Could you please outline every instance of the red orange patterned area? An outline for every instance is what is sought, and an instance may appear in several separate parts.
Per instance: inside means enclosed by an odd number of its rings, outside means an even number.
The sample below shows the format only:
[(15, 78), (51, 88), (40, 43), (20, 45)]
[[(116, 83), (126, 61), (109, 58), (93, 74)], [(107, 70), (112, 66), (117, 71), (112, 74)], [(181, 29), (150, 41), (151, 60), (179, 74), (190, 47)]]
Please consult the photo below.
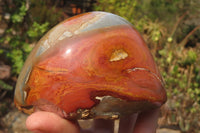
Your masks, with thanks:
[[(127, 26), (116, 27), (102, 29), (101, 32), (97, 31), (91, 32), (84, 35), (77, 36), (76, 39), (67, 40), (62, 42), (54, 47), (35, 64), (31, 73), (30, 78), (27, 84), (30, 89), (26, 102), (29, 106), (39, 99), (45, 99), (55, 104), (68, 113), (74, 111), (79, 108), (89, 108), (95, 105), (94, 94), (99, 94), (94, 92), (103, 91), (105, 96), (107, 91), (111, 95), (121, 97), (127, 100), (146, 100), (154, 102), (165, 102), (165, 92), (163, 88), (161, 78), (150, 54), (144, 42), (135, 30)], [(126, 58), (114, 61), (110, 61), (111, 55), (115, 50), (122, 50), (128, 54)], [(146, 68), (141, 70), (133, 68)]]

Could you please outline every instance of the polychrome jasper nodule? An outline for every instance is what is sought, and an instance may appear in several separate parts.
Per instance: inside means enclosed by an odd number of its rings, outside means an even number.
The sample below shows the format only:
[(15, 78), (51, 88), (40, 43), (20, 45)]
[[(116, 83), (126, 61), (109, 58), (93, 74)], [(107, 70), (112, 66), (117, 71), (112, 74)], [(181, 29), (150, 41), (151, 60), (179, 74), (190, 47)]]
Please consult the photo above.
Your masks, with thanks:
[(166, 100), (166, 93), (163, 85), (163, 81), (150, 52), (144, 41), (138, 32), (134, 29), (132, 25), (124, 19), (114, 14), (103, 12), (90, 12), (73, 17), (62, 22), (49, 31), (38, 43), (29, 56), (24, 65), (17, 82), (14, 101), (18, 109), (30, 114), (36, 110), (42, 110), (54, 112), (67, 119), (83, 119), (96, 118), (115, 119), (125, 115), (143, 111), (161, 106)]

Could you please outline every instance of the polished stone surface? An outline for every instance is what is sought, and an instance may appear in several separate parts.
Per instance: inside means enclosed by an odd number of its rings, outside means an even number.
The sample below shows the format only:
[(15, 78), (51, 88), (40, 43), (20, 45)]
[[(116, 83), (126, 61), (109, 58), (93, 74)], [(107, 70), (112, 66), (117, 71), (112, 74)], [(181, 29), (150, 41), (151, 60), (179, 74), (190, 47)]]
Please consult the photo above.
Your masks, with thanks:
[[(143, 39), (130, 23), (118, 16), (110, 13), (100, 12), (92, 12), (79, 15), (63, 21), (47, 33), (38, 43), (31, 53), (26, 62), (18, 79), (15, 94), (15, 101), (17, 108), (31, 114), (34, 110), (44, 110), (54, 112), (65, 118), (87, 119), (88, 118), (106, 118), (113, 119), (117, 118), (122, 114), (130, 114), (130, 110), (137, 112), (150, 108), (161, 106), (166, 100), (166, 95), (163, 84), (162, 78), (158, 70), (150, 52)], [(104, 99), (108, 96), (111, 97), (111, 103)]]

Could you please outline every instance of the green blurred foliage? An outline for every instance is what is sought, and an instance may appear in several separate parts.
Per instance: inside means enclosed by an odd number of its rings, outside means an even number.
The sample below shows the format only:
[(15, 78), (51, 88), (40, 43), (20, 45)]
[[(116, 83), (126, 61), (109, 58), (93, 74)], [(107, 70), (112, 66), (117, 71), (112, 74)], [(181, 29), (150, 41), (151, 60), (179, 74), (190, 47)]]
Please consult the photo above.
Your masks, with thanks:
[(200, 60), (200, 44), (199, 46), (200, 38), (200, 25), (199, 21), (200, 19), (200, 1), (196, 0), (149, 0), (99, 0), (95, 6), (95, 10), (105, 11), (120, 15), (132, 23), (140, 32), (143, 36), (149, 47), (157, 63), (165, 81), (165, 85), (167, 93), (168, 99), (166, 104), (168, 111), (167, 115), (165, 115), (165, 124), (172, 125), (178, 125), (182, 132), (198, 132), (200, 129)]
[(6, 83), (2, 80), (0, 80), (0, 85), (2, 90), (3, 89), (8, 91), (12, 91), (13, 87), (10, 85)]
[(33, 24), (29, 29), (27, 32), (28, 36), (31, 38), (35, 38), (39, 36), (42, 36), (46, 31), (49, 25), (49, 22), (44, 22), (46, 23), (42, 24), (41, 25), (36, 22), (33, 22)]
[(16, 75), (17, 76), (20, 72), (25, 60), (32, 49), (32, 44), (39, 40), (43, 34), (47, 32), (52, 26), (59, 22), (59, 18), (61, 15), (61, 11), (57, 10), (57, 12), (54, 7), (50, 7), (53, 8), (49, 10), (49, 8), (46, 4), (47, 1), (37, 0), (39, 1), (29, 0), (14, 0), (8, 1), (4, 0), (4, 7), (5, 5), (3, 12), (10, 14), (10, 18), (6, 20), (1, 20), (5, 22), (4, 23), (8, 24), (8, 25), (3, 35), (0, 40), (0, 56), (2, 56), (4, 61), (12, 66), (12, 75)]
[(22, 22), (26, 14), (27, 10), (26, 5), (25, 7), (25, 2), (22, 2), (20, 7), (19, 10), (18, 10), (12, 14), (11, 19), (12, 22), (14, 23), (18, 23)]
[(61, 17), (63, 14), (62, 10), (61, 10), (54, 5), (48, 4), (49, 0), (31, 0), (31, 5), (29, 6), (31, 6), (29, 10), (31, 18), (38, 23), (43, 24), (48, 23), (49, 27), (52, 27), (59, 23), (63, 18)]

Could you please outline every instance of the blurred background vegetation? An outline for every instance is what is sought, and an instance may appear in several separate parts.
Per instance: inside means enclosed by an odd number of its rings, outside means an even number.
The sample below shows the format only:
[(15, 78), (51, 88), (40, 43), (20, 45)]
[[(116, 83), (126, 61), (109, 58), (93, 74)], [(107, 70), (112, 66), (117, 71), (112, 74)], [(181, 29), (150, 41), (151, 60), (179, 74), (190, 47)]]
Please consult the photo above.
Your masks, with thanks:
[[(147, 43), (159, 67), (165, 82), (168, 98), (166, 105), (162, 109), (162, 115), (159, 121), (160, 127), (165, 126), (175, 128), (183, 132), (200, 132), (200, 0), (95, 0), (73, 0), (75, 1), (66, 0), (0, 0), (0, 118), (13, 109), (9, 106), (12, 101), (14, 89), (17, 77), (27, 56), (30, 52), (38, 40), (51, 28), (64, 19), (83, 12), (93, 11), (107, 11), (121, 16), (131, 22), (142, 35)], [(0, 122), (0, 128), (3, 128), (1, 124)]]

